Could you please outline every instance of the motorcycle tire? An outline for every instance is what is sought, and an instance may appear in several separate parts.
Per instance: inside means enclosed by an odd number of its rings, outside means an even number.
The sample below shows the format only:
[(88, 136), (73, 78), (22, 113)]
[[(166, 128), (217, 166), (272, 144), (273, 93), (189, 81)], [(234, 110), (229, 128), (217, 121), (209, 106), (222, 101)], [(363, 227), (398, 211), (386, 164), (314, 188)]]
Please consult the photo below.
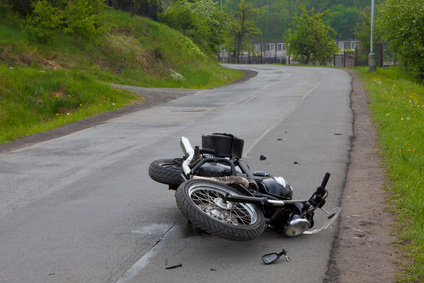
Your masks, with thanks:
[(183, 173), (182, 164), (183, 161), (182, 158), (176, 158), (174, 159), (162, 159), (154, 161), (150, 164), (148, 172), (150, 177), (157, 182), (170, 185), (170, 187), (174, 187), (176, 188), (184, 181), (181, 175)]
[(265, 228), (265, 219), (261, 210), (253, 204), (234, 202), (224, 202), (222, 198), (228, 193), (232, 195), (243, 195), (237, 189), (223, 184), (207, 180), (200, 180), (192, 179), (181, 184), (177, 190), (175, 195), (178, 208), (190, 222), (202, 230), (212, 235), (231, 240), (242, 241), (252, 240), (262, 234)]

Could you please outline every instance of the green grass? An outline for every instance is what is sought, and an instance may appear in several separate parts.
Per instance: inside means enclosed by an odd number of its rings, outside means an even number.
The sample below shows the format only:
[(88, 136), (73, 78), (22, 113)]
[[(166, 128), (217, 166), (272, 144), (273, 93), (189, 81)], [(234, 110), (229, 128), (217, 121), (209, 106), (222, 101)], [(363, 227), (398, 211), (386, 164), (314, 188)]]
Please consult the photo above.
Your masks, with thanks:
[(27, 135), (56, 128), (56, 127), (83, 119), (96, 114), (118, 109), (141, 100), (139, 96), (123, 90), (113, 88), (109, 85), (97, 82), (91, 77), (85, 74), (72, 71), (60, 70), (41, 72), (32, 68), (11, 68), (1, 64), (0, 69), (0, 144)]
[(361, 78), (366, 83), (371, 101), (370, 108), (372, 116), (379, 134), (379, 142), (384, 160), (384, 164), (390, 181), (387, 187), (394, 195), (389, 201), (392, 210), (397, 217), (397, 234), (398, 240), (396, 244), (404, 256), (404, 262), (401, 269), (397, 275), (398, 282), (424, 282), (424, 276), (424, 153), (424, 86), (413, 81), (398, 68), (380, 68), (377, 72), (369, 73), (367, 68), (358, 68)]
[(130, 17), (128, 13), (108, 11), (107, 16), (113, 30), (104, 36), (99, 44), (94, 46), (58, 33), (50, 44), (42, 44), (27, 37), (21, 30), (19, 20), (11, 21), (0, 14), (0, 144), (28, 135), (51, 129), (101, 113), (121, 108), (142, 100), (139, 96), (124, 90), (110, 87), (108, 83), (122, 84), (147, 87), (188, 88), (208, 88), (227, 84), (242, 76), (241, 72), (221, 67), (212, 56), (204, 53), (188, 38), (164, 25), (138, 16)]

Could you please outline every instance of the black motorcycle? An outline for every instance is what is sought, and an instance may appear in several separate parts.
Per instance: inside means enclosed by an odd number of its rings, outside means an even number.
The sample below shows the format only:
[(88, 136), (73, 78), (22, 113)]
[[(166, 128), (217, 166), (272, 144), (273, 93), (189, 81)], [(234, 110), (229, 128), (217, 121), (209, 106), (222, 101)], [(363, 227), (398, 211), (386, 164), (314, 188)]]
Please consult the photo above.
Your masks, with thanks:
[[(275, 177), (264, 171), (251, 171), (248, 165), (241, 158), (245, 141), (230, 134), (215, 133), (202, 136), (202, 149), (198, 146), (192, 147), (188, 139), (182, 136), (180, 143), (185, 155), (181, 158), (154, 160), (149, 167), (149, 176), (155, 181), (169, 185), (169, 189), (176, 190), (175, 196), (178, 207), (185, 217), (193, 224), (204, 231), (210, 234), (232, 240), (250, 240), (260, 235), (266, 227), (281, 232), (290, 237), (306, 234), (314, 234), (328, 227), (337, 217), (342, 208), (337, 207), (328, 212), (323, 207), (329, 194), (325, 187), (331, 175), (327, 172), (321, 184), (308, 200), (293, 200), (293, 190), (283, 177)], [(320, 229), (310, 230), (314, 225), (314, 214), (317, 209), (324, 211), (327, 215), (326, 221)]]

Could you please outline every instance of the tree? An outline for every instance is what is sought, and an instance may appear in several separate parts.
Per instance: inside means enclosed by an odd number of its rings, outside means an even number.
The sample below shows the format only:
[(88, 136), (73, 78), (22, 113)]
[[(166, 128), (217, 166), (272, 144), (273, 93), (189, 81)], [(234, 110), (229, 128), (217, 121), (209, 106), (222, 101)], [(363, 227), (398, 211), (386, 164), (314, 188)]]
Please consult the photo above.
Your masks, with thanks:
[[(369, 56), (371, 43), (370, 42), (371, 19), (371, 9), (369, 5), (359, 14), (359, 20), (356, 25), (354, 35), (360, 40), (362, 47), (360, 55), (361, 60), (366, 60)], [(373, 46), (376, 46), (377, 42), (380, 37), (379, 33), (380, 33), (378, 29), (374, 29), (373, 36)]]
[(296, 29), (290, 29), (286, 32), (285, 37), (288, 44), (287, 52), (289, 56), (293, 55), (299, 57), (303, 64), (315, 63), (317, 62), (322, 65), (326, 63), (327, 59), (338, 51), (338, 47), (335, 42), (334, 37), (338, 34), (323, 20), (327, 17), (331, 17), (332, 13), (328, 11), (316, 14), (314, 8), (313, 8), (308, 12), (303, 4), (299, 8), (302, 13), (301, 16), (295, 15), (292, 19), (293, 21), (291, 25), (295, 26)]
[(229, 48), (236, 57), (237, 58), (239, 57), (242, 50), (249, 50), (250, 43), (248, 40), (254, 38), (262, 32), (257, 28), (255, 23), (254, 18), (259, 11), (259, 9), (255, 9), (251, 3), (244, 0), (242, 0), (239, 4), (233, 20), (231, 24), (230, 37), (230, 41)]
[(358, 20), (358, 11), (352, 8), (345, 7), (341, 4), (332, 6), (329, 10), (335, 15), (330, 18), (329, 23), (332, 28), (337, 32), (341, 39), (353, 39), (355, 25)]
[(384, 28), (383, 37), (387, 42), (391, 43), (392, 48), (396, 53), (400, 55), (404, 62), (420, 79), (424, 79), (424, 0), (405, 0), (401, 1), (393, 0), (387, 0), (379, 6), (379, 12), (378, 22), (380, 27)]
[(224, 12), (220, 11), (212, 0), (196, 0), (192, 1), (186, 0), (177, 0), (161, 14), (161, 18), (162, 22), (173, 28), (182, 32), (187, 36), (191, 37), (195, 43), (201, 47), (204, 50), (211, 53), (218, 53), (220, 45), (223, 44), (228, 33), (229, 25), (229, 19)]
[(158, 21), (158, 15), (161, 11), (162, 1), (158, 0), (106, 0), (106, 5), (115, 8), (113, 9), (129, 12), (131, 16), (140, 15), (138, 16), (147, 17), (153, 20)]

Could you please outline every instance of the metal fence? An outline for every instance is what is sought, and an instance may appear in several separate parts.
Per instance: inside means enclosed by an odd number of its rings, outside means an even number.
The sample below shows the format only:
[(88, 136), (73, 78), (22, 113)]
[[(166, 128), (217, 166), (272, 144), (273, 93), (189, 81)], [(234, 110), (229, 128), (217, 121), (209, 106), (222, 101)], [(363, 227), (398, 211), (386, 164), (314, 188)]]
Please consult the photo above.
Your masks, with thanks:
[(286, 64), (286, 57), (276, 56), (271, 57), (259, 56), (242, 55), (237, 58), (236, 56), (232, 56), (229, 54), (227, 54), (223, 56), (218, 56), (218, 62), (228, 63), (239, 64), (277, 64), (275, 63), (282, 64)]
[[(354, 50), (345, 50), (341, 53), (335, 55), (328, 59), (327, 64), (328, 66), (345, 67), (368, 66), (368, 57), (369, 53), (357, 46)], [(297, 62), (290, 61), (287, 57), (277, 56), (269, 57), (271, 56), (257, 56), (243, 55), (238, 58), (227, 53), (228, 54), (221, 55), (217, 58), (219, 62), (238, 64), (273, 64), (277, 63), (282, 64), (297, 64)], [(377, 67), (384, 67), (393, 66), (398, 64), (396, 58), (389, 48), (389, 44), (385, 43), (377, 43), (375, 47), (375, 61)]]
[[(342, 53), (334, 55), (333, 58), (329, 58), (329, 65), (339, 67), (349, 67), (364, 66), (368, 66), (369, 52), (361, 49), (357, 46), (354, 50), (346, 50)], [(377, 67), (385, 67), (397, 65), (398, 63), (394, 54), (390, 51), (388, 43), (377, 43), (374, 50), (375, 56), (375, 62)]]

